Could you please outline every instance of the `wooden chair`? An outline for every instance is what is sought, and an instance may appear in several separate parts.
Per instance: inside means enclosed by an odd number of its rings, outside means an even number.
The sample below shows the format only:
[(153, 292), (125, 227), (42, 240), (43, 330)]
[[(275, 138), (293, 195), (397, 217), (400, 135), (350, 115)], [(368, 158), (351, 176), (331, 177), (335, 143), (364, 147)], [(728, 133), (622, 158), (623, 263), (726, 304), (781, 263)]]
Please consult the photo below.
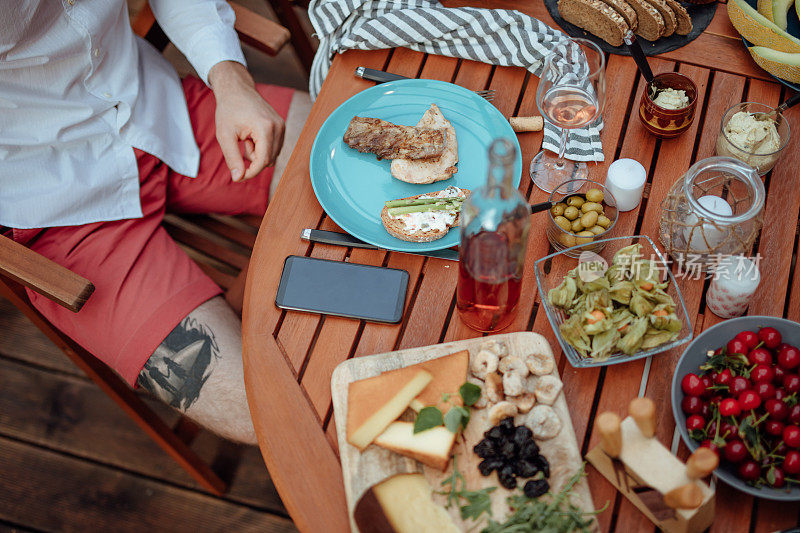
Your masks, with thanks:
[(307, 73), (310, 73), (311, 67), (315, 53), (315, 50), (311, 40), (295, 11), (294, 6), (298, 6), (307, 10), (309, 4), (308, 0), (268, 0), (279, 21), (282, 25), (289, 29), (291, 36), (291, 42), (295, 52)]
[[(227, 488), (225, 483), (189, 446), (199, 430), (197, 425), (183, 416), (172, 429), (112, 370), (50, 324), (31, 304), (26, 294), (25, 286), (77, 313), (95, 289), (91, 282), (0, 234), (0, 294), (8, 299), (18, 308), (141, 427), (201, 485), (213, 493), (222, 494)], [(237, 217), (189, 215), (185, 216), (167, 215), (163, 223), (170, 234), (213, 280), (225, 289), (225, 298), (237, 312), (241, 313), (244, 283), (249, 259), (260, 222), (260, 217), (246, 216)], [(236, 28), (241, 39), (267, 54), (274, 55), (289, 41), (289, 33), (285, 28), (238, 5), (232, 4), (237, 15)], [(168, 42), (156, 25), (151, 10), (146, 6), (131, 25), (137, 33), (154, 39), (156, 46), (163, 50)]]

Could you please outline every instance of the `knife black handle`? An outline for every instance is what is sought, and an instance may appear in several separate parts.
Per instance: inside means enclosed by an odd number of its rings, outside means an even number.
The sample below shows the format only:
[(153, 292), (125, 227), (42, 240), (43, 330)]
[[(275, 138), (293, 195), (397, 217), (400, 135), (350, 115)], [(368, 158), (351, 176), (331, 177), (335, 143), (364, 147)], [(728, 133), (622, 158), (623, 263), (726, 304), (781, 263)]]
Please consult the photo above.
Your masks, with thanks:
[(377, 249), (377, 247), (361, 240), (349, 234), (323, 230), (311, 229), (308, 235), (308, 239), (311, 241), (328, 244), (368, 249)]
[(364, 79), (378, 83), (378, 84), (386, 82), (407, 79), (407, 77), (379, 70), (363, 67), (356, 67), (355, 75)]
[(531, 214), (533, 214), (550, 209), (553, 204), (549, 201), (535, 204), (530, 204)]
[(652, 82), (654, 76), (642, 48), (633, 32), (629, 30), (624, 38), (625, 43), (627, 47), (645, 79), (648, 83)]
[(778, 107), (779, 112), (782, 112), (800, 102), (800, 92), (797, 92), (791, 97)]

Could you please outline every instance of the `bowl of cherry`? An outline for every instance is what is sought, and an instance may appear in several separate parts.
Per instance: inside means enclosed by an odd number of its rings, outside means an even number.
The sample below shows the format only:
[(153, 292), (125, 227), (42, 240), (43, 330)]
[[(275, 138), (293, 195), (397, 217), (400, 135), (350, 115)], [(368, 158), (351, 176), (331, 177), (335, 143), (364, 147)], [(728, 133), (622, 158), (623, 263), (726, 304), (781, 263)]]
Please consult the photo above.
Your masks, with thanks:
[(721, 464), (714, 473), (718, 478), (735, 488), (757, 497), (783, 501), (800, 501), (800, 324), (780, 318), (763, 316), (748, 316), (724, 321), (701, 333), (688, 347), (678, 362), (672, 381), (672, 407), (677, 427), (687, 447), (693, 451), (702, 445), (718, 453)]

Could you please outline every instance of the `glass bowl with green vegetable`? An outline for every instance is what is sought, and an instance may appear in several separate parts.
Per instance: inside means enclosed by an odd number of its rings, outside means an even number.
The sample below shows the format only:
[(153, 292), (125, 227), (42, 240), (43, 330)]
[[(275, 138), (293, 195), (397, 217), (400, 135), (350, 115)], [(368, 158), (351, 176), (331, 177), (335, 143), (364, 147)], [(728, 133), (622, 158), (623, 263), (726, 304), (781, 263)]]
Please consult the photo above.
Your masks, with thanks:
[[(549, 241), (557, 251), (570, 249), (578, 245), (587, 245), (580, 250), (599, 252), (603, 247), (602, 240), (610, 237), (618, 216), (615, 197), (603, 184), (587, 179), (574, 179), (561, 184), (551, 194), (549, 200), (552, 205), (548, 213), (546, 232)], [(577, 257), (573, 252), (569, 252), (570, 257)]]
[[(648, 236), (627, 236), (606, 239), (574, 247), (543, 257), (535, 262), (534, 270), (544, 309), (556, 336), (568, 360), (573, 367), (594, 367), (626, 362), (654, 355), (688, 342), (693, 335), (682, 295), (666, 258)], [(594, 251), (597, 245), (603, 245), (600, 254)], [(572, 257), (580, 258), (577, 265)]]

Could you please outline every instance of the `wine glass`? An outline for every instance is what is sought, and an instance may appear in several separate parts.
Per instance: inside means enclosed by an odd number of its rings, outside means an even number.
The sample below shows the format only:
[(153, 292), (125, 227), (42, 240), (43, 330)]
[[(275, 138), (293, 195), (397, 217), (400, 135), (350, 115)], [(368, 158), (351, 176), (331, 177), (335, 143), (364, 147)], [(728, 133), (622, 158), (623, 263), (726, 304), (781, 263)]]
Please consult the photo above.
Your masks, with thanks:
[(601, 115), (605, 97), (604, 54), (597, 44), (578, 37), (561, 40), (546, 57), (537, 92), (537, 102), (541, 115), (549, 122), (562, 128), (559, 151), (558, 156), (544, 149), (531, 160), (530, 173), (533, 182), (544, 191), (551, 192), (565, 181), (588, 177), (587, 163), (571, 161), (564, 159), (569, 129), (581, 128), (592, 123)]

